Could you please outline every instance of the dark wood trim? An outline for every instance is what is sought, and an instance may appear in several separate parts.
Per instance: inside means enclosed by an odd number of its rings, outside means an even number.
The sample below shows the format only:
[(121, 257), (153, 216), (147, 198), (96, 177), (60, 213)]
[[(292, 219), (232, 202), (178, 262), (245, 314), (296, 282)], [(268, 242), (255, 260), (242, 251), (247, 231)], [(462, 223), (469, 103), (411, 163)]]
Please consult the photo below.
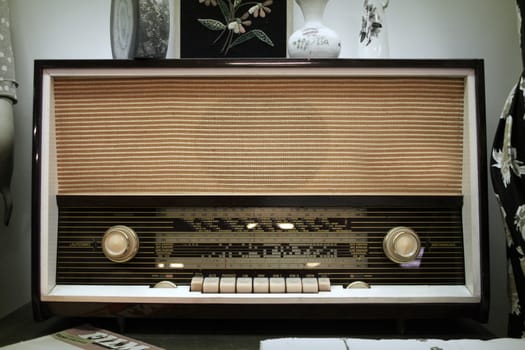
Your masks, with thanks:
[(363, 59), (179, 59), (154, 60), (156, 59), (132, 60), (68, 60), (35, 60), (35, 73), (40, 73), (47, 69), (77, 69), (148, 68), (156, 69), (169, 68), (248, 68), (252, 67), (269, 68), (273, 67), (290, 69), (305, 68), (395, 68), (416, 69), (420, 68), (429, 69), (473, 69), (479, 73), (483, 66), (483, 60), (479, 59)]
[(50, 313), (66, 316), (102, 317), (151, 318), (206, 319), (244, 319), (251, 320), (255, 319), (268, 320), (324, 320), (389, 319), (396, 320), (444, 318), (479, 318), (479, 304), (455, 304), (447, 303), (423, 304), (419, 303), (415, 304), (300, 304), (149, 304), (149, 308), (137, 310), (137, 304), (123, 303), (114, 304), (108, 303), (65, 303), (53, 302), (48, 304)]
[(229, 207), (367, 207), (378, 208), (385, 207), (408, 208), (458, 208), (462, 206), (463, 200), (461, 196), (341, 196), (334, 195), (320, 196), (244, 196), (165, 196), (110, 196), (73, 196), (61, 195), (57, 197), (58, 207), (168, 207), (212, 207), (216, 206)]
[(488, 210), (488, 177), (487, 168), (488, 170), (487, 160), (486, 123), (486, 119), (484, 69), (484, 65), (483, 61), (479, 60), (475, 62), (475, 77), (476, 109), (477, 113), (476, 118), (478, 159), (478, 178), (479, 214), (478, 219), (479, 221), (480, 233), (481, 287), (481, 294), (482, 298), (480, 308), (480, 315), (479, 319), (485, 323), (488, 319), (490, 296), (490, 282), (489, 233)]
[(35, 66), (34, 77), (33, 116), (33, 132), (32, 155), (32, 187), (31, 216), (32, 220), (31, 225), (31, 237), (32, 241), (31, 250), (31, 269), (32, 273), (31, 280), (31, 289), (34, 319), (41, 320), (48, 317), (42, 308), (43, 306), (40, 300), (40, 265), (41, 253), (40, 248), (41, 239), (40, 235), (41, 229), (40, 225), (41, 221), (40, 205), (42, 200), (41, 195), (41, 167), (42, 127), (42, 84), (43, 70)]

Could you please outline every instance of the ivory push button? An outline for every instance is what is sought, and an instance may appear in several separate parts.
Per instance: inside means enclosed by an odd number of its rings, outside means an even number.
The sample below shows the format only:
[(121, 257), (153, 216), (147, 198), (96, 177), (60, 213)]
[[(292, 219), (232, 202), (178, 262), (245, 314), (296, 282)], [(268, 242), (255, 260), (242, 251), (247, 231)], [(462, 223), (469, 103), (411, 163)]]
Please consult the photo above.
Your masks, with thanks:
[(219, 289), (220, 282), (220, 278), (218, 277), (205, 277), (204, 280), (202, 287), (202, 292), (205, 293), (219, 293), (220, 287)]
[(388, 232), (383, 241), (383, 249), (386, 256), (392, 261), (396, 263), (405, 263), (413, 261), (418, 257), (421, 247), (420, 239), (416, 233), (411, 229), (407, 227), (395, 227)]
[(236, 278), (234, 277), (222, 277), (220, 280), (220, 286), (219, 284), (220, 293), (235, 293), (236, 289)]
[(204, 278), (201, 276), (195, 276), (193, 277), (192, 277), (190, 285), (190, 291), (199, 292), (201, 292), (203, 287)]
[(253, 292), (256, 293), (268, 293), (269, 291), (269, 279), (265, 277), (255, 277), (253, 280)]
[(279, 277), (274, 277), (270, 278), (270, 293), (285, 293), (286, 291), (286, 285), (285, 278)]
[(302, 278), (302, 292), (305, 293), (318, 293), (319, 291), (319, 286), (317, 278), (304, 277), (306, 278)]
[(318, 279), (318, 287), (320, 292), (325, 291), (331, 291), (331, 283), (329, 278), (325, 277), (321, 277), (319, 278)]
[(117, 225), (108, 229), (103, 236), (101, 245), (104, 255), (110, 260), (114, 262), (121, 263), (129, 261), (135, 256), (138, 251), (139, 245), (139, 240), (134, 230), (124, 225)]
[(236, 289), (237, 293), (252, 293), (252, 278), (248, 277), (238, 277), (237, 280), (236, 285)]
[(301, 278), (292, 277), (288, 277), (287, 279), (286, 277), (286, 292), (289, 293), (302, 293), (303, 291), (302, 283)]

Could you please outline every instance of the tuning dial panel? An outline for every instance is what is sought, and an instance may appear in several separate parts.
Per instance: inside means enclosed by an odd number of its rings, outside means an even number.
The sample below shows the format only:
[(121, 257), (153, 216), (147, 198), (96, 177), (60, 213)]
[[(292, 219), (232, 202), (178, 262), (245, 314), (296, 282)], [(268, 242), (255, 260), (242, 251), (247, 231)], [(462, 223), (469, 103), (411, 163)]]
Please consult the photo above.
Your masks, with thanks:
[(395, 227), (388, 232), (383, 241), (383, 249), (387, 257), (392, 261), (396, 263), (407, 263), (413, 261), (418, 257), (421, 247), (420, 239), (416, 232), (407, 227)]
[(102, 239), (102, 249), (105, 256), (110, 260), (114, 262), (121, 263), (131, 260), (137, 253), (139, 246), (139, 240), (134, 230), (126, 226), (118, 225), (110, 228), (106, 231)]

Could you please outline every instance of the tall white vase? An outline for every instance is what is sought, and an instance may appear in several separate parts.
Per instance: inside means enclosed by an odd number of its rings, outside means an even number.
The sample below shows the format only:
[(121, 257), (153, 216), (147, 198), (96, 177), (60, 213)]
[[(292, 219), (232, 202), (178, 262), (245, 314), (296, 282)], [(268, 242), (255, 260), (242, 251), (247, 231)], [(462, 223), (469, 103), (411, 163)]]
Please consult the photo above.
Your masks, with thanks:
[(362, 25), (360, 33), (359, 42), (358, 54), (360, 58), (389, 58), (389, 48), (388, 33), (385, 18), (385, 11), (388, 6), (390, 0), (364, 0), (363, 5)]
[(303, 27), (293, 33), (288, 40), (288, 53), (290, 58), (335, 58), (339, 57), (341, 46), (341, 42), (337, 33), (323, 24), (322, 21), (326, 5), (329, 0), (295, 0), (300, 7), (304, 17), (304, 23)]

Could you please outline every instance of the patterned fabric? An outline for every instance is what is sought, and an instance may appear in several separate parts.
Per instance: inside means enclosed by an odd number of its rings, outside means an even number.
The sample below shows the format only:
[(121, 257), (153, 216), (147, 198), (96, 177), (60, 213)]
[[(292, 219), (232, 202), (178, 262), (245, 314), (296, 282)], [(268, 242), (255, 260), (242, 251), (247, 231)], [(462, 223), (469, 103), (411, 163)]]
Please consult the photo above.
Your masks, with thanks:
[(15, 104), (17, 100), (16, 90), (18, 85), (15, 79), (15, 67), (12, 46), (11, 46), (10, 23), (9, 5), (7, 0), (0, 0), (0, 97), (10, 98)]
[(493, 185), (502, 210), (508, 245), (507, 252), (507, 257), (509, 261), (509, 278), (512, 307), (509, 319), (509, 337), (525, 337), (525, 246), (525, 96), (525, 71), (518, 83), (508, 97), (497, 128), (493, 146), (491, 161), (491, 173)]
[[(512, 337), (520, 337), (525, 338), (525, 204), (525, 69), (520, 79), (507, 98), (495, 135), (493, 146), (491, 162), (491, 174), (493, 186), (501, 208), (507, 240), (507, 254), (509, 273), (509, 289), (512, 307), (509, 317), (508, 335)], [(522, 20), (525, 16), (525, 0), (516, 0), (518, 17), (520, 22), (520, 39), (522, 62), (525, 66), (525, 26)]]

